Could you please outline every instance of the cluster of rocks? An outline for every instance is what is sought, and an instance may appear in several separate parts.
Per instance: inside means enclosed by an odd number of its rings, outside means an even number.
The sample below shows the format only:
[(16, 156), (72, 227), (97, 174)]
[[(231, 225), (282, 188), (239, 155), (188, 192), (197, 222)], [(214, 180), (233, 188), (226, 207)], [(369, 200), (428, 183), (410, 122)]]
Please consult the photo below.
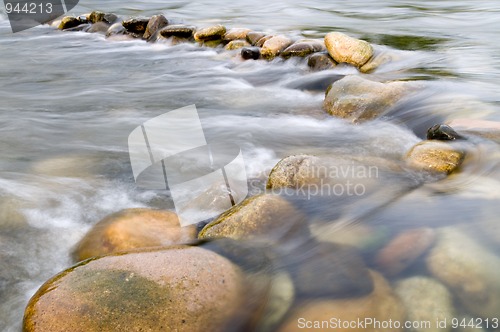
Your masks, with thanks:
[[(294, 155), (282, 159), (269, 174), (267, 185), (269, 192), (248, 198), (206, 225), (199, 232), (195, 226), (181, 227), (175, 212), (147, 209), (131, 209), (118, 212), (99, 221), (76, 246), (73, 255), (76, 265), (62, 272), (45, 283), (31, 299), (25, 311), (24, 331), (68, 331), (135, 330), (222, 331), (229, 330), (302, 331), (301, 320), (306, 319), (315, 330), (330, 330), (330, 325), (316, 328), (315, 322), (331, 322), (332, 317), (344, 322), (372, 319), (381, 322), (396, 322), (383, 331), (404, 331), (403, 321), (447, 322), (442, 326), (414, 327), (410, 331), (452, 331), (451, 318), (468, 316), (495, 319), (500, 311), (500, 259), (491, 248), (471, 237), (462, 226), (434, 228), (422, 227), (388, 230), (360, 223), (332, 229), (337, 223), (325, 221), (316, 224), (307, 208), (289, 196), (272, 194), (284, 188), (298, 189), (353, 180), (348, 173), (343, 179), (313, 169), (335, 169), (335, 165), (376, 166), (383, 176), (365, 179), (363, 188), (385, 189), (393, 175), (409, 179), (407, 191), (459, 172), (472, 143), (467, 138), (469, 133), (438, 124), (429, 129), (428, 136), (394, 161), (371, 157)], [(227, 50), (241, 49), (243, 59), (272, 59), (276, 57), (308, 56), (308, 63), (315, 68), (332, 68), (337, 63), (348, 63), (364, 71), (372, 70), (386, 58), (375, 55), (369, 43), (335, 32), (326, 35), (324, 41), (310, 40), (293, 41), (282, 35), (270, 36), (247, 29), (227, 29), (220, 25), (199, 29), (191, 26), (172, 24), (162, 15), (121, 21), (116, 15), (93, 12), (81, 17), (66, 17), (56, 24), (63, 30), (78, 30), (154, 41), (167, 38), (175, 42), (195, 41), (206, 46), (224, 45)], [(375, 82), (353, 75), (340, 79), (327, 90), (324, 105), (326, 111), (335, 116), (357, 122), (379, 118), (393, 105), (419, 87), (407, 82)], [(333, 197), (320, 197), (330, 209)], [(365, 331), (381, 331), (377, 326), (366, 326)], [(426, 174), (416, 180), (414, 174)], [(395, 197), (403, 193), (395, 190)]]
[(152, 42), (168, 40), (173, 44), (188, 42), (195, 42), (208, 47), (216, 47), (220, 46), (230, 51), (239, 50), (242, 58), (255, 60), (260, 59), (272, 60), (277, 57), (284, 59), (295, 57), (307, 58), (308, 65), (315, 70), (322, 70), (334, 68), (338, 63), (345, 63), (355, 66), (362, 72), (366, 73), (375, 70), (378, 66), (391, 60), (390, 56), (382, 52), (375, 52), (373, 46), (365, 41), (356, 39), (339, 32), (333, 32), (326, 35), (324, 40), (312, 39), (304, 39), (294, 40), (284, 35), (276, 34), (269, 34), (244, 28), (233, 28), (229, 29), (222, 25), (217, 25), (200, 28), (191, 25), (181, 24), (173, 24), (161, 14), (146, 18), (137, 18), (123, 19), (113, 14), (95, 11), (81, 16), (67, 16), (50, 24), (66, 31), (81, 31), (104, 34), (109, 38), (137, 38)]

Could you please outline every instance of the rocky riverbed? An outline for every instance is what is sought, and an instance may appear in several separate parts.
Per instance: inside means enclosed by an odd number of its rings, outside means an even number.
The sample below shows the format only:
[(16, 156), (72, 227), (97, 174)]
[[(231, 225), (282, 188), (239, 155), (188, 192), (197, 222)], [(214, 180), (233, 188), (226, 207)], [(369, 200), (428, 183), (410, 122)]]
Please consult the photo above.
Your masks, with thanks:
[[(259, 331), (439, 331), (500, 330), (500, 204), (500, 122), (468, 118), (473, 110), (476, 117), (491, 110), (486, 103), (440, 91), (431, 82), (387, 77), (379, 73), (388, 66), (405, 66), (410, 55), (383, 44), (360, 39), (332, 29), (324, 32), (322, 38), (306, 38), (243, 27), (214, 24), (199, 27), (159, 14), (149, 17), (123, 17), (110, 13), (96, 11), (80, 16), (69, 16), (53, 22), (49, 34), (95, 33), (121, 48), (137, 43), (150, 49), (162, 45), (161, 51), (174, 53), (182, 47), (236, 67), (262, 61), (266, 70), (284, 77), (291, 67), (306, 71), (301, 79), (284, 80), (283, 87), (294, 92), (286, 101), (300, 117), (283, 128), (279, 117), (273, 124), (273, 132), (262, 131), (258, 139), (264, 141), (283, 135), (277, 155), (263, 160), (256, 157), (251, 166), (260, 172), (249, 172), (250, 194), (244, 201), (214, 218), (196, 225), (182, 226), (173, 208), (163, 203), (168, 197), (141, 191), (141, 205), (122, 196), (95, 195), (94, 189), (105, 184), (123, 191), (130, 189), (113, 181), (123, 173), (124, 156), (40, 156), (26, 172), (44, 183), (44, 192), (33, 191), (20, 198), (11, 191), (1, 199), (0, 246), (10, 233), (21, 242), (36, 235), (31, 224), (36, 211), (31, 196), (42, 198), (47, 192), (67, 195), (69, 211), (83, 201), (92, 206), (112, 205), (97, 212), (84, 210), (88, 227), (63, 239), (70, 245), (53, 242), (42, 249), (44, 255), (63, 250), (71, 261), (55, 259), (60, 272), (31, 292), (22, 323), (24, 331)], [(225, 128), (231, 135), (257, 125), (251, 120)], [(300, 106), (300, 97), (321, 96), (315, 109)], [(248, 72), (246, 78), (256, 86), (274, 78)], [(1, 269), (0, 281), (23, 278), (22, 273)], [(347, 326), (340, 322), (375, 320), (381, 325)], [(220, 103), (236, 103), (245, 109), (245, 98), (220, 97)], [(220, 206), (224, 198), (207, 191), (213, 206)], [(47, 211), (62, 204), (48, 194)], [(239, 143), (254, 142), (249, 133)], [(288, 139), (298, 136), (308, 144)], [(148, 77), (140, 82), (148, 90)]]

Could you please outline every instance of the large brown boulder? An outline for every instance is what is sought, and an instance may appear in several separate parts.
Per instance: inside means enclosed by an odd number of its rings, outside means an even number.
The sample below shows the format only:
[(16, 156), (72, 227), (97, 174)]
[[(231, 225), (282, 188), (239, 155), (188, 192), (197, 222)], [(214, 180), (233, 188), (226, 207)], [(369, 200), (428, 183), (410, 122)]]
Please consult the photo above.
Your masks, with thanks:
[(78, 244), (74, 252), (74, 258), (78, 261), (93, 257), (134, 249), (179, 244), (186, 244), (192, 242), (196, 239), (196, 229), (195, 225), (181, 227), (176, 213), (170, 211), (147, 209), (126, 209), (108, 216), (95, 225)]
[(59, 274), (45, 283), (31, 299), (25, 311), (23, 326), (24, 331), (56, 332), (61, 331), (184, 331), (188, 332), (203, 331), (223, 331), (237, 328), (244, 329), (247, 320), (245, 315), (257, 309), (248, 305), (247, 294), (248, 290), (243, 272), (227, 259), (211, 251), (196, 247), (179, 246), (157, 251), (146, 251), (108, 256), (83, 262)]

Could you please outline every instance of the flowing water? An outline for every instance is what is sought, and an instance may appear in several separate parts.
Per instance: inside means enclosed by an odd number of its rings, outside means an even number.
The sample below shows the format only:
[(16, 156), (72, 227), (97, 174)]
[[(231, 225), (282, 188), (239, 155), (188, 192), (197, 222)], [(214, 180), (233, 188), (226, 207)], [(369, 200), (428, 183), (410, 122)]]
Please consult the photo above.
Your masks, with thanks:
[[(424, 87), (418, 96), (397, 107), (392, 118), (355, 125), (329, 116), (321, 109), (325, 91), (310, 83), (331, 75), (358, 74), (354, 68), (342, 65), (327, 73), (310, 73), (304, 60), (242, 61), (236, 56), (218, 49), (202, 48), (192, 44), (149, 44), (142, 41), (111, 41), (98, 34), (62, 32), (45, 25), (13, 34), (4, 13), (0, 17), (0, 331), (19, 331), (26, 302), (44, 281), (72, 264), (69, 254), (75, 244), (95, 222), (110, 213), (129, 207), (173, 207), (161, 192), (138, 190), (134, 183), (128, 155), (127, 139), (130, 132), (145, 121), (174, 109), (193, 104), (197, 106), (208, 141), (230, 141), (241, 146), (249, 178), (257, 180), (254, 190), (261, 190), (267, 173), (282, 157), (300, 153), (356, 155), (396, 160), (422, 138), (423, 130), (434, 123), (453, 118), (476, 118), (500, 121), (500, 41), (500, 3), (496, 1), (320, 1), (254, 1), (250, 3), (223, 0), (190, 2), (180, 1), (109, 1), (82, 0), (72, 12), (80, 14), (95, 10), (114, 12), (119, 15), (144, 16), (162, 13), (170, 20), (202, 26), (217, 23), (298, 37), (322, 38), (329, 31), (341, 31), (369, 41), (396, 54), (397, 60), (381, 67), (368, 78), (381, 81), (394, 80), (416, 81)], [(436, 189), (416, 191), (399, 205), (385, 206), (406, 191), (386, 188), (359, 202), (339, 200), (329, 208), (362, 207), (353, 218), (384, 227), (403, 228), (417, 225), (434, 226), (473, 222), (486, 218), (498, 218), (500, 194), (498, 144), (478, 141), (476, 158), (461, 175)], [(409, 180), (393, 178), (390, 183), (399, 188), (410, 188)], [(379, 211), (367, 218), (365, 213), (373, 208)], [(308, 206), (304, 208), (324, 211), (324, 207)], [(296, 88), (305, 85), (312, 89)]]

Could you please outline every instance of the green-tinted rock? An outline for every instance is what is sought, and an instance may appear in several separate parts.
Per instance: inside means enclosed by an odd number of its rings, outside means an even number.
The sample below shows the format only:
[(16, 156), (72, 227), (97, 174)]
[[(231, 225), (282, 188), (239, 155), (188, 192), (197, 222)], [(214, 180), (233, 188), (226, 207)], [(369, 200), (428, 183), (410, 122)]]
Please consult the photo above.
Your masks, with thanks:
[(354, 38), (338, 32), (330, 32), (325, 37), (325, 44), (329, 53), (336, 62), (341, 63), (348, 63), (358, 67), (365, 65), (373, 55), (373, 48), (368, 42)]
[(321, 42), (314, 40), (302, 40), (304, 41), (299, 41), (286, 48), (281, 54), (282, 57), (287, 58), (295, 56), (298, 57), (305, 57), (310, 54), (324, 50), (324, 46)]
[(413, 147), (406, 156), (407, 163), (414, 168), (421, 170), (439, 173), (449, 174), (458, 168), (462, 163), (464, 156), (464, 152), (455, 148), (451, 145), (440, 141), (423, 141)]
[(265, 37), (265, 33), (261, 32), (251, 31), (253, 32), (248, 32), (246, 38), (249, 43), (254, 46), (256, 45), (258, 41), (264, 37)]
[(168, 25), (168, 20), (162, 15), (155, 15), (150, 18), (150, 19), (146, 27), (146, 29), (143, 36), (143, 39), (150, 40), (157, 32), (163, 28)]
[(261, 51), (261, 55), (264, 59), (271, 60), (282, 53), (286, 48), (292, 44), (292, 40), (285, 36), (279, 35), (280, 36), (275, 36), (264, 42)]
[(122, 24), (128, 32), (133, 33), (131, 34), (136, 34), (142, 37), (146, 31), (146, 29), (150, 19), (148, 18), (131, 18), (133, 19), (126, 20), (122, 22)]
[(89, 16), (89, 21), (94, 24), (100, 22), (104, 22), (110, 24), (111, 24), (115, 23), (118, 18), (115, 14), (108, 13), (104, 13), (99, 11), (93, 11)]
[(405, 96), (410, 89), (409, 83), (405, 82), (400, 82), (380, 83), (364, 79), (356, 75), (349, 75), (335, 82), (327, 92), (323, 105), (325, 110), (330, 114), (337, 117), (347, 119), (356, 122), (374, 119), (382, 115), (392, 106)]
[(252, 31), (251, 30), (246, 28), (232, 28), (225, 33), (222, 39), (227, 42), (229, 42), (235, 40), (246, 40), (248, 33)]
[(251, 45), (245, 40), (233, 40), (229, 42), (225, 47), (226, 50), (237, 50), (245, 47), (249, 47)]
[(220, 25), (216, 25), (214, 26), (208, 27), (197, 30), (195, 34), (194, 35), (195, 40), (199, 42), (204, 42), (214, 40), (221, 40), (225, 33), (226, 33), (226, 29), (224, 26)]
[(438, 241), (427, 257), (427, 266), (432, 275), (446, 285), (465, 308), (475, 317), (480, 317), (492, 319), (497, 318), (500, 311), (500, 279), (498, 275), (500, 268), (500, 258), (481, 243), (476, 242), (470, 235), (470, 230), (453, 227), (440, 229), (438, 236)]
[(85, 24), (86, 22), (87, 21), (82, 21), (81, 18), (72, 16), (65, 16), (61, 21), (58, 27), (58, 29), (62, 30), (71, 29), (76, 27), (82, 24)]
[[(430, 326), (426, 326), (414, 327), (407, 330), (409, 332), (444, 332), (452, 330), (452, 319), (456, 317), (451, 294), (445, 286), (438, 281), (428, 277), (416, 276), (398, 281), (395, 290), (403, 302), (407, 310), (407, 320), (414, 322), (431, 322)], [(437, 321), (444, 322), (444, 326), (437, 326)]]
[(161, 246), (192, 243), (196, 238), (196, 229), (195, 225), (181, 227), (177, 216), (174, 212), (161, 210), (143, 209), (127, 209), (107, 216), (96, 224), (85, 236), (78, 244), (74, 253), (74, 257), (77, 262), (91, 257), (132, 250), (137, 249)]
[(265, 243), (296, 242), (299, 240), (303, 240), (309, 237), (309, 231), (305, 222), (305, 217), (299, 212), (285, 199), (275, 195), (270, 195), (264, 194), (249, 198), (224, 213), (215, 220), (207, 225), (199, 234), (199, 239), (224, 238), (224, 237), (239, 240), (247, 239), (249, 240), (262, 241)]
[(317, 53), (310, 55), (308, 58), (308, 65), (312, 70), (317, 71), (325, 70), (334, 68), (337, 64), (331, 57), (328, 53)]
[(88, 260), (61, 273), (45, 283), (31, 299), (25, 311), (23, 326), (23, 331), (49, 331), (53, 332), (66, 331), (222, 331), (232, 328), (244, 329), (249, 312), (258, 309), (247, 305), (248, 290), (242, 271), (231, 262), (215, 253), (198, 247), (173, 247), (165, 250), (134, 252), (122, 255), (108, 256), (94, 260)]
[(182, 25), (168, 25), (159, 31), (159, 33), (162, 37), (167, 38), (173, 37), (184, 38), (188, 39), (192, 37), (196, 29), (196, 28), (192, 26)]

